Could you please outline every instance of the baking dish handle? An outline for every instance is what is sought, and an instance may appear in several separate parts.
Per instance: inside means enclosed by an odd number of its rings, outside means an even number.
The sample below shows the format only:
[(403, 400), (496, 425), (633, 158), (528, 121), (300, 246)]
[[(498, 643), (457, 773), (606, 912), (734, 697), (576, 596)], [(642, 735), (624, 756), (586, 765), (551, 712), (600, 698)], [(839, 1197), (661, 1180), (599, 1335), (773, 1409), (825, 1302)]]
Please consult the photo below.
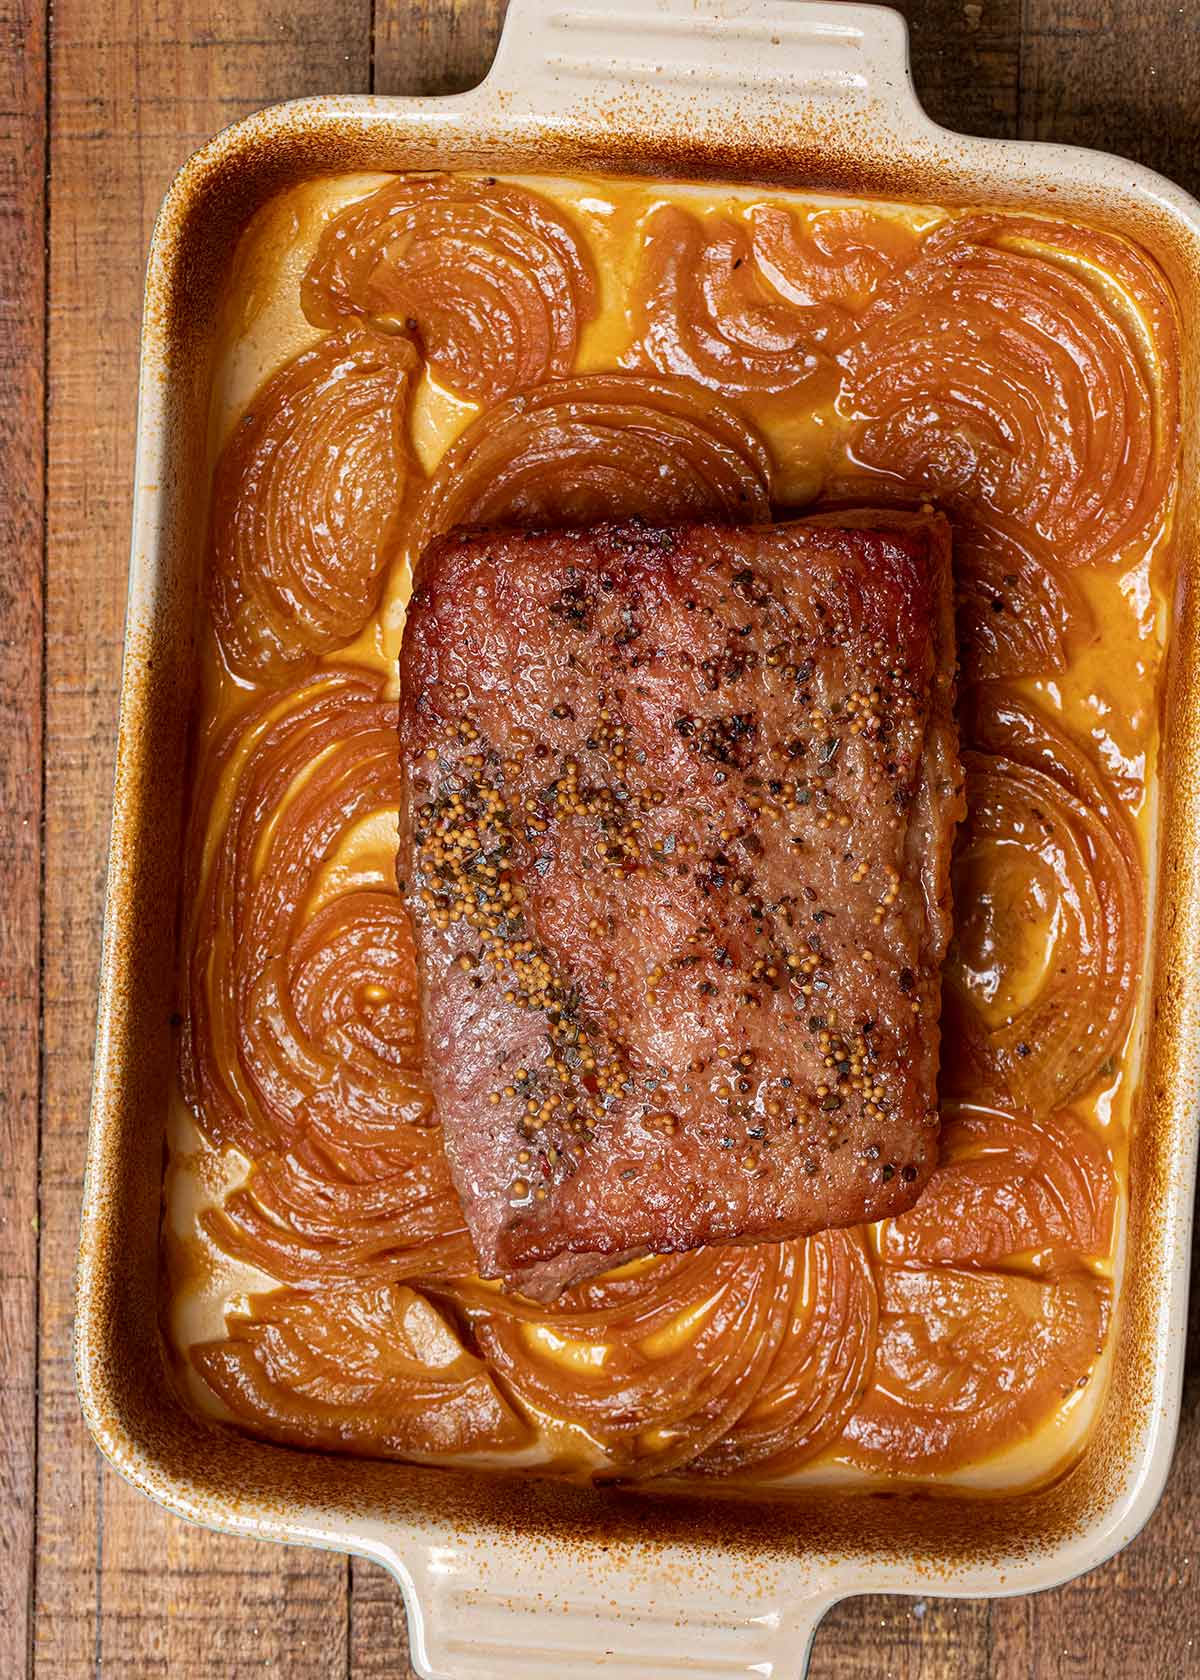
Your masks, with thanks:
[(764, 102), (777, 101), (780, 118), (799, 120), (834, 147), (847, 138), (860, 150), (935, 130), (917, 101), (908, 66), (907, 28), (900, 14), (885, 6), (848, 4), (841, 0), (560, 0), (511, 0), (492, 70), (477, 94), (502, 98), (509, 111), (530, 110), (543, 125), (556, 115), (569, 115), (575, 129), (591, 125), (617, 133), (626, 122), (678, 128), (698, 142), (711, 138), (752, 147), (753, 135), (741, 131), (766, 119)]
[[(538, 1556), (535, 1546), (501, 1544), (389, 1546), (386, 1542), (370, 1552), (401, 1584), (408, 1614), (412, 1664), (426, 1680), (614, 1680), (804, 1680), (815, 1631), (824, 1613), (842, 1594), (825, 1591), (774, 1604), (747, 1600), (745, 1584), (729, 1579), (719, 1592), (682, 1556), (665, 1565), (650, 1552), (615, 1560), (609, 1552), (579, 1561), (572, 1550), (565, 1587), (562, 1554)], [(412, 1568), (414, 1550), (423, 1560)]]

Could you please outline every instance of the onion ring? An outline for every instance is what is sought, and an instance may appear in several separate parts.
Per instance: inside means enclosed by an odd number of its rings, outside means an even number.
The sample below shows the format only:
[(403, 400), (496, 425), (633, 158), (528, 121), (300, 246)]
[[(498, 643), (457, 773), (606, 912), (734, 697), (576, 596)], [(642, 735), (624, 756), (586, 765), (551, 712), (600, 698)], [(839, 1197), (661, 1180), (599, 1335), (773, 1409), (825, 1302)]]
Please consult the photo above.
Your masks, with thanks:
[[(861, 416), (853, 457), (950, 502), (1022, 519), (1068, 565), (1118, 556), (1133, 543), (1147, 541), (1162, 519), (1177, 451), (1178, 415), (1173, 383), (1158, 374), (1177, 360), (1177, 320), (1166, 283), (1148, 260), (1119, 238), (1048, 221), (982, 214), (948, 219), (924, 240), (920, 258), (864, 314), (861, 333), (841, 355), (848, 379), (844, 401)], [(1102, 271), (1117, 284), (1106, 287), (1096, 276)]]
[(281, 680), (358, 634), (376, 606), (386, 569), (401, 540), (399, 512), (409, 478), (414, 474), (405, 433), (409, 391), (418, 356), (405, 340), (352, 325), (294, 358), (262, 386), (235, 430), (217, 463), (212, 496), (212, 553), (209, 600), (216, 637), (228, 667), (251, 683)]
[(250, 1297), (248, 1313), (227, 1315), (227, 1339), (193, 1346), (189, 1355), (196, 1369), (242, 1425), (270, 1439), (304, 1447), (390, 1458), (452, 1453), (511, 1450), (524, 1444), (529, 1434), (480, 1361), (455, 1343), (451, 1331), (423, 1298), (403, 1286), (377, 1285), (309, 1294), (284, 1290)]
[[(976, 692), (970, 734), (975, 747), (963, 754), (968, 810), (956, 847), (954, 870), (956, 927), (947, 962), (943, 1033), (943, 1091), (955, 1096), (1007, 1098), (1033, 1113), (1051, 1113), (1085, 1090), (1120, 1049), (1129, 1023), (1142, 941), (1142, 889), (1137, 841), (1128, 818), (1085, 751), (1036, 709), (992, 684)], [(1028, 927), (1035, 927), (1041, 970), (1030, 981)]]
[(493, 403), (517, 390), (573, 369), (580, 325), (594, 313), (598, 287), (589, 255), (562, 211), (540, 195), (523, 187), (447, 175), (401, 175), (339, 214), (327, 225), (301, 285), (301, 306), (314, 325), (337, 326), (348, 316), (364, 316), (412, 336), (439, 380), (459, 396), (483, 404)]
[(1110, 1247), (1117, 1193), (1112, 1163), (1099, 1135), (1069, 1110), (1048, 1118), (999, 1114), (965, 1107), (942, 1126), (940, 1164), (913, 1210), (880, 1224), (877, 1240), (880, 1256), (887, 1264), (998, 1266), (1024, 1255), (1048, 1254), (1053, 1264), (1065, 1255), (1073, 1265), (1076, 1256), (1106, 1256)]
[(700, 515), (764, 521), (770, 517), (771, 460), (765, 444), (750, 425), (689, 381), (634, 374), (589, 374), (553, 381), (508, 400), (477, 419), (447, 451), (416, 505), (410, 545), (417, 556), (433, 537), (461, 524), (569, 525), (638, 517), (661, 521)]

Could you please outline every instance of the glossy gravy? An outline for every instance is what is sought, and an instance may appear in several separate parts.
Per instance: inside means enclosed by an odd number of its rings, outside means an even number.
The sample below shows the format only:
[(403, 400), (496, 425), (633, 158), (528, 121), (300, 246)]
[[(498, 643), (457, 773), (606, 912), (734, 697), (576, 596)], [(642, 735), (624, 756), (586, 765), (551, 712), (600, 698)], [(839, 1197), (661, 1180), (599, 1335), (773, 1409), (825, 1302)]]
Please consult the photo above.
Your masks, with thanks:
[[(1151, 891), (1160, 673), (1169, 620), (1177, 365), (1173, 301), (1149, 260), (1120, 239), (1035, 218), (594, 178), (420, 184), (375, 175), (313, 182), (272, 201), (249, 227), (235, 258), (215, 371), (210, 437), (215, 473), (212, 566), (196, 727), (196, 788), (184, 906), (182, 1081), (172, 1105), (165, 1219), (168, 1335), (180, 1379), (199, 1408), (270, 1438), (340, 1450), (625, 1478), (646, 1475), (704, 1407), (724, 1406), (727, 1428), (678, 1476), (723, 1475), (743, 1484), (951, 1485), (1004, 1493), (1051, 1479), (1071, 1464), (1103, 1399), (1122, 1262), (1128, 1131), (1134, 1117)], [(421, 1087), (409, 945), (393, 879), (396, 790), (387, 734), (413, 557), (428, 534), (460, 520), (657, 505), (706, 507), (765, 476), (773, 507), (934, 498), (955, 520), (963, 723), (971, 812), (961, 838), (945, 1010), (943, 1168), (915, 1210), (895, 1222), (800, 1242), (633, 1263), (545, 1309), (477, 1282)], [(481, 349), (479, 298), (526, 329)], [(482, 279), (443, 309), (438, 288), (455, 261)], [(539, 373), (571, 384), (514, 396)]]

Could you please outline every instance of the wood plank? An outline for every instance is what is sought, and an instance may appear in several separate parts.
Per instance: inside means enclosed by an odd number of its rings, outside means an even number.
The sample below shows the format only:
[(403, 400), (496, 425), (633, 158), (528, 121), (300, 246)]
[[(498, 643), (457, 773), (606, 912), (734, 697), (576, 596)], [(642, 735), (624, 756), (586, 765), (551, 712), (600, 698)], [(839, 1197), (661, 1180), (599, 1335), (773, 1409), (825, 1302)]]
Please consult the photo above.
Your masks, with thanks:
[(0, 1497), (6, 1518), (0, 1552), (0, 1623), (9, 1646), (24, 1662), (32, 1639), (32, 1575), (35, 1485), (38, 1122), (40, 975), (40, 894), (43, 708), (44, 307), (45, 17), (41, 0), (0, 0), (0, 394), (0, 729), (4, 742), (0, 765), (0, 1048), (0, 1310)]
[(346, 1670), (347, 1564), (331, 1554), (260, 1547), (186, 1527), (140, 1498), (99, 1464), (79, 1418), (70, 1367), (69, 1324), (92, 1045), (95, 988), (127, 557), (141, 276), (152, 217), (174, 170), (213, 130), (258, 105), (305, 93), (365, 87), (369, 69), (369, 0), (302, 0), (286, 7), (262, 0), (55, 0), (52, 54), (49, 581), (47, 675), (49, 757), (54, 767), (46, 808), (46, 955), (42, 1303), (39, 1496), (37, 1673), (59, 1680), (87, 1673), (204, 1677), (285, 1674), (292, 1680), (320, 1680)]
[(1022, 4), (1020, 0), (891, 0), (909, 22), (913, 74), (920, 98), (929, 115), (944, 126), (962, 132), (997, 137), (1014, 136), (1017, 125)]
[(1153, 167), (1195, 193), (1200, 188), (1200, 140), (1195, 113), (1196, 88), (1200, 83), (1200, 15), (1195, 7), (1172, 0), (1027, 0), (1020, 69), (1020, 133), (1023, 138), (1056, 140), (1113, 151)]
[(352, 1680), (418, 1680), (410, 1662), (407, 1622), (401, 1593), (393, 1578), (381, 1567), (367, 1560), (353, 1559), (351, 1567), (351, 1587), (349, 1636)]
[(439, 95), (460, 92), (481, 82), (491, 63), (509, 0), (425, 0), (418, 5), (386, 4), (376, 7), (372, 91), (387, 95)]
[(100, 1624), (95, 1653), (95, 1673), (187, 1680), (260, 1680), (265, 1675), (287, 1680), (325, 1680), (347, 1674), (348, 1560), (338, 1554), (214, 1534), (162, 1513), (106, 1472), (99, 1565)]

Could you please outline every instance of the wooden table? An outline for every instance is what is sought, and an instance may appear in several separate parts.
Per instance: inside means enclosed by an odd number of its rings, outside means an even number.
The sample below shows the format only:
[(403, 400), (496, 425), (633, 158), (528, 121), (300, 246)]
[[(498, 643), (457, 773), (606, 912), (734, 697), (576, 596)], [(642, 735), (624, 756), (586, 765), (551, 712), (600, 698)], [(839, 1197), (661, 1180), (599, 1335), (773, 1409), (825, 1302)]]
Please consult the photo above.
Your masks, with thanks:
[[(152, 218), (173, 171), (212, 132), (258, 105), (325, 92), (444, 93), (473, 84), (490, 61), (504, 0), (52, 0), (0, 0), (0, 714), (4, 720), (0, 770), (0, 1160), (0, 1674), (57, 1680), (86, 1675), (372, 1680), (410, 1674), (400, 1593), (377, 1567), (333, 1555), (255, 1545), (192, 1529), (142, 1500), (100, 1464), (78, 1416), (70, 1359), (73, 1267), (86, 1119), (128, 538), (140, 284)], [(953, 128), (1096, 144), (1140, 159), (1200, 191), (1200, 12), (1191, 0), (908, 0), (917, 80), (930, 113)], [(1061, 1680), (1200, 1675), (1200, 1601), (1192, 1569), (1200, 1496), (1200, 1315), (1196, 1311), (1179, 1456), (1163, 1503), (1143, 1536), (1110, 1565), (1052, 1594), (992, 1603), (864, 1598), (835, 1609), (820, 1631), (814, 1676)]]

